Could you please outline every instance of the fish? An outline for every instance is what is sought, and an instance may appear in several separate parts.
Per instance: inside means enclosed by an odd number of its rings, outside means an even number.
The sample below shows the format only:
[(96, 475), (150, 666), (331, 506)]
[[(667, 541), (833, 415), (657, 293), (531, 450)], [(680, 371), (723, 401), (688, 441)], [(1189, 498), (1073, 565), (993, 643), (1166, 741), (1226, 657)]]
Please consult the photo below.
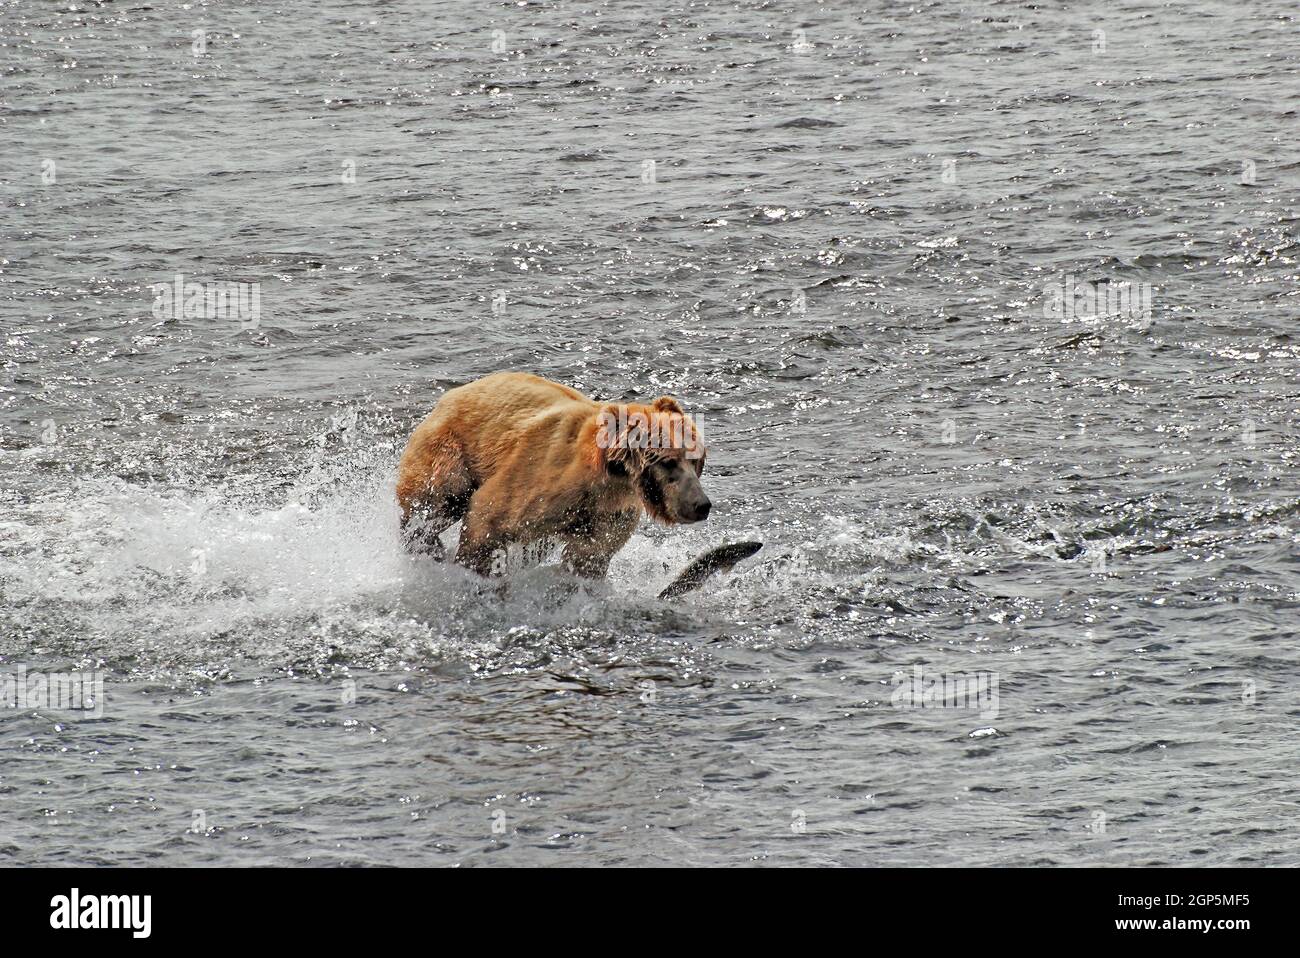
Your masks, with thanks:
[(694, 560), (660, 593), (659, 598), (673, 598), (695, 589), (716, 572), (729, 570), (738, 562), (753, 555), (763, 547), (761, 542), (747, 541), (718, 546), (705, 552)]

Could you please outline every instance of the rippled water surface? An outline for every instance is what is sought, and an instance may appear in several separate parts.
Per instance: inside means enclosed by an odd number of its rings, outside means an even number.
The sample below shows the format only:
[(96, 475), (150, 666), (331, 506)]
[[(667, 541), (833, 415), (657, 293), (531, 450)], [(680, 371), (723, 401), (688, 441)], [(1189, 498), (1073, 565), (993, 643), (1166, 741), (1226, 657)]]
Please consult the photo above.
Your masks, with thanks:
[[(1289, 3), (501, 3), (21, 3), (0, 4), (0, 362), (0, 671), (101, 669), (107, 693), (101, 718), (37, 707), (0, 710), (0, 862), (144, 864), (1300, 864), (1296, 779), (1300, 340), (1297, 20)], [(399, 547), (392, 479), (405, 437), (446, 388), (501, 368), (528, 369), (609, 400), (678, 395), (707, 433), (713, 517), (688, 529), (643, 525), (602, 583), (575, 589), (554, 563), (516, 573), (502, 595)], [(155, 285), (184, 281), (258, 283), (258, 322), (155, 311)], [(897, 674), (991, 675), (997, 708), (899, 708)], [(655, 596), (685, 562), (711, 545), (753, 537), (767, 545), (728, 576), (671, 603)], [(1046, 308), (1064, 286), (1146, 292), (1149, 307), (1108, 315)]]

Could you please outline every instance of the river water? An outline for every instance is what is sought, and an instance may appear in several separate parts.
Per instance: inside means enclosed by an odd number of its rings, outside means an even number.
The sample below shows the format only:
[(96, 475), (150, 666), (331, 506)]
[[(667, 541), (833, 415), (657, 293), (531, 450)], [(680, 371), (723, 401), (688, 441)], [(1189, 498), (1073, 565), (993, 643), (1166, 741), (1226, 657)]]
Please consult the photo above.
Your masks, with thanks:
[[(1300, 387), (1296, 20), (1293, 4), (846, 3), (136, 3), (0, 4), (0, 321), (0, 677), (88, 670), (104, 681), (100, 709), (77, 712), (17, 698), (0, 711), (0, 864), (731, 865), (1300, 864), (1294, 748), (1300, 701), (1297, 427)], [(499, 369), (527, 369), (608, 400), (678, 396), (708, 439), (709, 521), (683, 529), (643, 525), (601, 584), (575, 590), (553, 563), (512, 574), (503, 595), (400, 547), (392, 482), (404, 439), (446, 388)], [(760, 554), (680, 600), (655, 598), (679, 568), (707, 547), (747, 538), (766, 543)], [(172, 309), (175, 283), (226, 284), (247, 310)]]

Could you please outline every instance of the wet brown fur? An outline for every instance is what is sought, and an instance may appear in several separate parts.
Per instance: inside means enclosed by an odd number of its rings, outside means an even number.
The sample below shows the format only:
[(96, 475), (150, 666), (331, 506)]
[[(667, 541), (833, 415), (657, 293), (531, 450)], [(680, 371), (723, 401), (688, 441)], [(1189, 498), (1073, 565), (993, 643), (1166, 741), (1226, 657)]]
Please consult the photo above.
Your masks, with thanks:
[[(456, 560), (483, 575), (493, 574), (495, 560), (507, 546), (558, 538), (564, 542), (564, 562), (579, 575), (604, 576), (611, 558), (631, 537), (643, 510), (659, 522), (677, 523), (683, 507), (667, 494), (654, 465), (672, 458), (702, 474), (704, 446), (695, 442), (695, 426), (674, 398), (664, 396), (649, 404), (599, 404), (570, 388), (527, 373), (501, 372), (448, 391), (410, 437), (399, 466), (397, 493), (406, 540), (412, 548), (441, 554), (440, 533), (458, 521), (463, 522)], [(665, 436), (687, 437), (676, 448), (601, 447), (601, 412), (633, 422), (639, 412)], [(686, 458), (690, 445), (699, 458)]]

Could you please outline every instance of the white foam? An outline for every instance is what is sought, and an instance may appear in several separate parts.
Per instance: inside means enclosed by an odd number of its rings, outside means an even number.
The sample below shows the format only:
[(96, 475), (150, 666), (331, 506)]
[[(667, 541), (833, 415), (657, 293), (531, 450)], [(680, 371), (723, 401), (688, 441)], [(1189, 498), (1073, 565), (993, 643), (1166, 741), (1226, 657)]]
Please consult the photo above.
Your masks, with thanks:
[[(184, 485), (134, 484), (115, 478), (83, 478), (26, 507), (25, 515), (4, 525), (5, 547), (0, 552), (0, 578), (13, 604), (52, 610), (71, 641), (127, 652), (133, 647), (173, 659), (228, 650), (231, 654), (273, 658), (276, 643), (339, 642), (346, 653), (349, 637), (363, 636), (375, 646), (425, 647), (496, 640), (521, 623), (540, 628), (575, 625), (615, 629), (671, 612), (656, 597), (691, 558), (720, 541), (716, 527), (661, 529), (645, 524), (613, 561), (608, 581), (579, 587), (554, 564), (517, 571), (503, 587), (485, 584), (459, 567), (408, 554), (401, 546), (394, 489), (395, 458), (387, 452), (369, 458), (358, 452), (310, 469), (290, 488), (272, 489), (264, 478), (240, 475), (218, 486), (192, 481)], [(779, 587), (770, 574), (752, 576), (754, 602)], [(692, 594), (689, 608), (706, 609), (721, 602), (716, 589)], [(727, 536), (761, 538), (753, 529)], [(454, 547), (455, 529), (443, 537)]]

